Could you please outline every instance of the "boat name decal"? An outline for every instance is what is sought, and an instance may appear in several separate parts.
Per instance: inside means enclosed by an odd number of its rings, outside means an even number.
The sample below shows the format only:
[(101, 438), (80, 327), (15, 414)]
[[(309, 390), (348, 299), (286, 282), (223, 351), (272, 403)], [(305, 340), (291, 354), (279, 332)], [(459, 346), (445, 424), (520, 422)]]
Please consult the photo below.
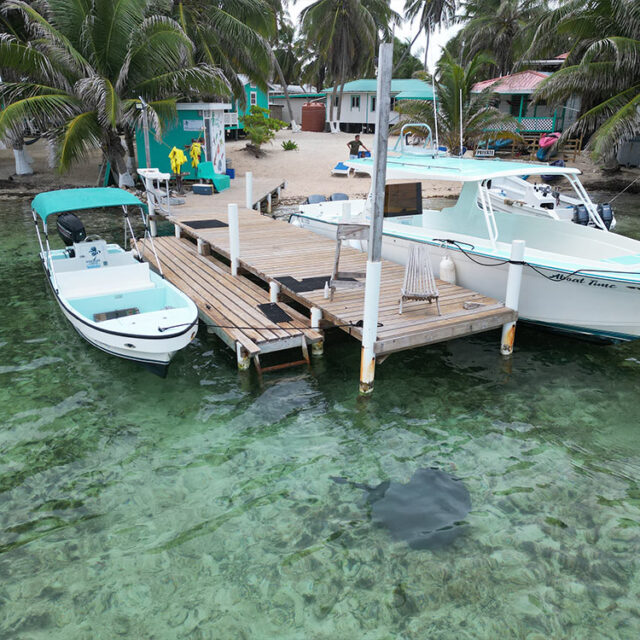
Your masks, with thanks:
[(600, 281), (599, 280), (586, 277), (569, 276), (559, 273), (557, 273), (550, 276), (550, 280), (562, 281), (566, 281), (575, 283), (580, 284), (584, 284), (595, 287), (612, 289), (617, 287), (617, 285)]

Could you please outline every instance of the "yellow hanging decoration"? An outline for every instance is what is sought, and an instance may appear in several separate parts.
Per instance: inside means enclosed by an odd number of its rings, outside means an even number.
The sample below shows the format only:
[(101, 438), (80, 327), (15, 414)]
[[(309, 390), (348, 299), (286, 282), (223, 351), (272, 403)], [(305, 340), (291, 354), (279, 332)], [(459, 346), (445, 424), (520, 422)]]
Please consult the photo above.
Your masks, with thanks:
[(191, 166), (197, 169), (200, 162), (201, 153), (202, 153), (201, 147), (201, 143), (197, 142), (193, 142), (191, 146), (189, 154), (192, 160), (191, 162)]
[(183, 151), (174, 146), (169, 154), (169, 160), (170, 158), (172, 172), (177, 175), (180, 175), (182, 165), (186, 163), (187, 159)]

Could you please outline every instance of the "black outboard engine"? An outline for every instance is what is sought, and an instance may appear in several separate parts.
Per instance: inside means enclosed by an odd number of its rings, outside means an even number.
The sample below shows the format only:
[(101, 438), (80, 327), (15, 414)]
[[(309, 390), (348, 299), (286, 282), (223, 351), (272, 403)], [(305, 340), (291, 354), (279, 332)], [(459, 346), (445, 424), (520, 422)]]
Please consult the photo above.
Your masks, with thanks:
[(82, 222), (74, 213), (61, 213), (57, 219), (57, 229), (58, 233), (67, 247), (72, 246), (74, 242), (82, 242), (86, 237), (86, 232)]
[(598, 213), (606, 227), (608, 231), (611, 226), (613, 219), (613, 211), (611, 205), (608, 203), (597, 204), (597, 209)]
[(589, 224), (589, 215), (585, 205), (581, 204), (579, 205), (574, 205), (573, 210), (573, 215), (572, 222), (585, 226)]

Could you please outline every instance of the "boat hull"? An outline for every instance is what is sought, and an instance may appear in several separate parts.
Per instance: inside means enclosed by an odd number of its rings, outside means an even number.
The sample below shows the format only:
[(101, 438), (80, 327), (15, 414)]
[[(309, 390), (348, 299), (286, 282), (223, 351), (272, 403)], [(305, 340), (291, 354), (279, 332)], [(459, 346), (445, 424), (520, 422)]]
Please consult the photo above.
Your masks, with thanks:
[(196, 311), (192, 320), (169, 333), (159, 336), (149, 336), (124, 332), (118, 332), (102, 329), (94, 323), (87, 322), (82, 316), (76, 313), (56, 291), (46, 268), (48, 280), (55, 298), (63, 314), (78, 334), (93, 346), (111, 355), (138, 363), (151, 372), (161, 377), (165, 377), (171, 360), (177, 351), (187, 346), (193, 339), (197, 332), (198, 318)]
[[(520, 319), (575, 335), (616, 342), (640, 339), (640, 287), (629, 282), (575, 275), (540, 264), (537, 270), (525, 268), (523, 272), (519, 309)], [(500, 264), (501, 260), (489, 256), (466, 253), (457, 248), (424, 240), (429, 246), (434, 272), (438, 277), (440, 260), (447, 254), (455, 263), (457, 284), (499, 300), (504, 300), (509, 264)], [(409, 247), (416, 242), (393, 234), (385, 230), (383, 234), (382, 258), (401, 264), (406, 264)], [(302, 216), (297, 216), (292, 220), (300, 226), (331, 238), (335, 237), (337, 224)], [(352, 241), (352, 246), (363, 251), (367, 250), (367, 242)], [(484, 263), (478, 265), (473, 259)]]

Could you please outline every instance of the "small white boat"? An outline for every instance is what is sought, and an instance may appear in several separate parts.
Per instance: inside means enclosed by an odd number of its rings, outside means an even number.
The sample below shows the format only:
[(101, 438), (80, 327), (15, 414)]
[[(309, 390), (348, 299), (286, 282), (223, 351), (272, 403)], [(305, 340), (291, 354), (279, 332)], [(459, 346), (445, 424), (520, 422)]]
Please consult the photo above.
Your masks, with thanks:
[[(579, 169), (508, 161), (410, 155), (388, 153), (386, 181), (421, 181), (396, 185), (387, 183), (382, 245), (382, 257), (402, 264), (406, 263), (409, 247), (414, 243), (429, 244), (435, 273), (445, 255), (453, 260), (458, 284), (497, 299), (504, 300), (511, 245), (514, 240), (524, 240), (526, 245), (519, 309), (521, 319), (570, 333), (612, 341), (634, 340), (640, 337), (640, 242), (611, 232), (578, 178)], [(543, 215), (516, 207), (504, 212), (495, 208), (490, 193), (491, 186), (500, 180), (524, 175), (537, 176), (550, 174), (564, 176), (573, 188), (581, 215), (586, 216), (588, 224), (567, 222), (557, 215)], [(366, 223), (370, 220), (372, 194), (367, 199), (304, 205), (290, 219), (291, 223), (334, 238), (337, 225), (348, 221)], [(462, 184), (462, 189), (456, 205), (441, 210), (423, 210), (421, 182), (433, 180)], [(373, 173), (373, 159), (359, 159), (346, 162), (359, 172)], [(367, 243), (358, 241), (356, 247), (365, 250)]]
[[(112, 188), (79, 188), (40, 193), (32, 200), (32, 212), (40, 246), (40, 257), (46, 274), (57, 301), (65, 316), (80, 335), (97, 348), (114, 355), (140, 363), (152, 372), (164, 377), (172, 356), (191, 342), (197, 333), (198, 313), (196, 306), (187, 296), (163, 278), (159, 260), (157, 265), (160, 275), (151, 271), (148, 263), (143, 261), (128, 215), (128, 206), (138, 206), (146, 229), (147, 225), (142, 204), (135, 196), (124, 190)], [(86, 236), (82, 222), (71, 211), (121, 206), (125, 223), (125, 244), (129, 234), (135, 250), (128, 251), (97, 236)], [(58, 213), (58, 230), (67, 246), (63, 249), (50, 249), (47, 218)], [(154, 243), (146, 230), (143, 242)], [(42, 223), (44, 245), (38, 225), (38, 218)]]
[[(579, 199), (563, 193), (556, 187), (542, 181), (538, 182), (527, 181), (522, 176), (508, 176), (492, 180), (488, 192), (494, 210), (504, 211), (508, 213), (519, 213), (551, 218), (557, 220), (565, 222), (573, 222), (589, 226), (595, 226), (584, 206)], [(616, 223), (611, 206), (607, 203), (595, 205), (599, 215), (608, 229), (613, 230)]]

